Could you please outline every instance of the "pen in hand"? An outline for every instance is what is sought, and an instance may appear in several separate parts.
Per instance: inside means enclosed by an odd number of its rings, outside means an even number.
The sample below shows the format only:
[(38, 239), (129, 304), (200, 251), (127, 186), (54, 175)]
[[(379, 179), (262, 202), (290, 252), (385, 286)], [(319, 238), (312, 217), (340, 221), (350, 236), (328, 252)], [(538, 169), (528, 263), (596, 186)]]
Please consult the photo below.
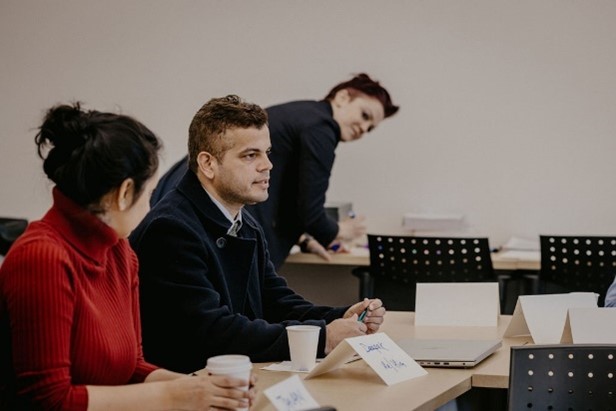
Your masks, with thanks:
[(364, 319), (368, 311), (368, 308), (366, 308), (359, 316), (357, 321), (362, 322)]

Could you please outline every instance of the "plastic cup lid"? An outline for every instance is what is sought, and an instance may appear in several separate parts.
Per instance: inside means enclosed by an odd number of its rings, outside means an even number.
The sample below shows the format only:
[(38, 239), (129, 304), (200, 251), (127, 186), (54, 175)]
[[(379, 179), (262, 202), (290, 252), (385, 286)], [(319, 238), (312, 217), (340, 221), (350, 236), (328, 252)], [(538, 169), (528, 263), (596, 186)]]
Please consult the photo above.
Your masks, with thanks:
[(207, 370), (213, 373), (230, 373), (239, 372), (252, 369), (252, 365), (249, 357), (244, 355), (219, 355), (221, 356), (210, 357), (207, 361), (206, 371)]

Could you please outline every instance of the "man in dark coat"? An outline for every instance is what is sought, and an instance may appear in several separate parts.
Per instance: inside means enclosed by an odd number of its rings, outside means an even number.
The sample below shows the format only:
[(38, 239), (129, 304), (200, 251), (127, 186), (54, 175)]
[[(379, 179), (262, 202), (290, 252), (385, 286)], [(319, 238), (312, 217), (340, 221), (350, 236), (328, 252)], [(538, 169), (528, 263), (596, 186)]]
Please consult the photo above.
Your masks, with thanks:
[[(130, 236), (131, 244), (139, 257), (140, 269), (140, 286), (143, 344), (146, 359), (176, 371), (185, 372), (204, 367), (208, 356), (233, 353), (249, 355), (254, 362), (285, 360), (289, 358), (288, 343), (285, 326), (297, 324), (308, 324), (320, 326), (319, 356), (326, 355), (344, 338), (376, 332), (384, 318), (385, 310), (380, 300), (365, 300), (350, 307), (337, 308), (313, 305), (288, 288), (285, 280), (277, 275), (270, 258), (263, 230), (250, 214), (243, 210), (245, 205), (264, 201), (268, 196), (271, 165), (268, 155), (271, 147), (266, 113), (258, 106), (244, 102), (235, 95), (208, 101), (196, 114), (189, 129), (189, 168), (177, 186), (162, 198)], [(359, 314), (367, 308), (369, 312), (361, 322), (357, 320)]]

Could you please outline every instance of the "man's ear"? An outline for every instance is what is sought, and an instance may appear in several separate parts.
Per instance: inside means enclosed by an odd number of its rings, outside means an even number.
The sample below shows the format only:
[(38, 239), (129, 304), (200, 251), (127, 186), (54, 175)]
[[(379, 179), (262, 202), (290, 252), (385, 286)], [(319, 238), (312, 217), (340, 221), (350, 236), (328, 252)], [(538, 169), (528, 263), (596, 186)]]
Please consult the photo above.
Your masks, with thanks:
[(351, 100), (350, 95), (348, 89), (344, 89), (337, 91), (333, 99), (333, 103), (338, 107), (341, 107), (345, 105)]
[(218, 162), (216, 158), (211, 154), (207, 152), (203, 151), (198, 154), (197, 161), (198, 169), (205, 177), (209, 179), (213, 179), (215, 175), (216, 169)]
[(119, 211), (124, 211), (132, 205), (134, 196), (135, 186), (133, 178), (126, 178), (118, 188), (112, 201), (114, 201), (116, 206)]

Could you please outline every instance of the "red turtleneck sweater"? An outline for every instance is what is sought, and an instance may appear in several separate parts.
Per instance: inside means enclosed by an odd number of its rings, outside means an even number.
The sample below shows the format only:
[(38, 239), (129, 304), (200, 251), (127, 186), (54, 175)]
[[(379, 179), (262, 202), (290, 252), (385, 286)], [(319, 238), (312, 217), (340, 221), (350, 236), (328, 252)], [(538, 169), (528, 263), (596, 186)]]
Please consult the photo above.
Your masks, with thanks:
[(142, 352), (138, 294), (138, 265), (136, 257), (125, 238), (120, 239), (114, 231), (99, 219), (69, 200), (56, 187), (53, 192), (54, 204), (41, 221), (33, 222), (12, 247), (0, 268), (0, 385), (4, 385), (4, 395), (19, 397), (37, 408), (71, 410), (86, 410), (88, 404), (87, 385), (119, 385), (143, 381), (156, 367), (144, 361)]

